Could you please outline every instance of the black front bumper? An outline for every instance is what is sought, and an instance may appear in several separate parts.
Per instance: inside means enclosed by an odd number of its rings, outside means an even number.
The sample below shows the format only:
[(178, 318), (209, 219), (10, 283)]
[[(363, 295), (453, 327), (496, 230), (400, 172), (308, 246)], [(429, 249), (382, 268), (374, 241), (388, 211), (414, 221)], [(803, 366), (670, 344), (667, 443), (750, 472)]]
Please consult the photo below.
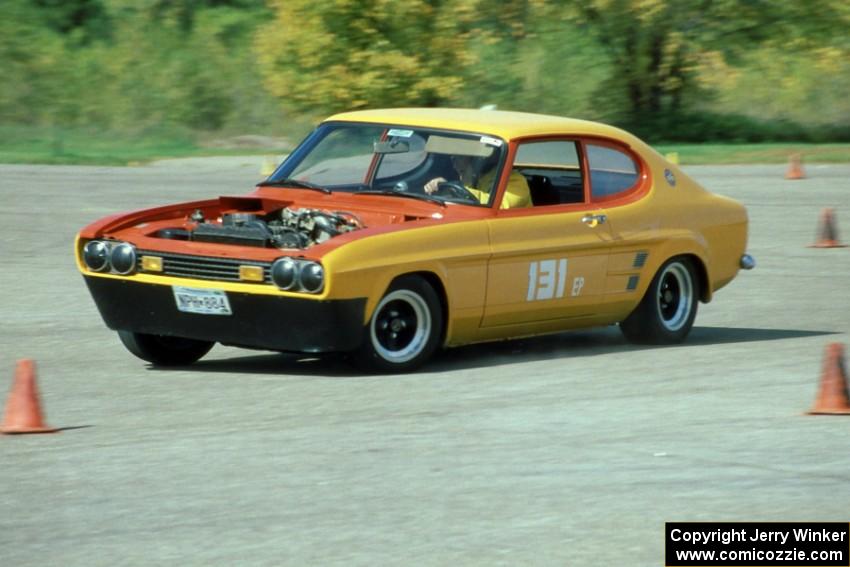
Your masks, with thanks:
[(150, 334), (174, 336), (218, 342), (230, 345), (282, 351), (314, 353), (352, 351), (360, 345), (364, 331), (363, 320), (366, 298), (320, 301), (280, 296), (227, 292), (232, 315), (209, 315), (180, 312), (177, 308), (171, 286), (142, 283), (108, 278), (83, 276), (106, 324), (111, 329)]

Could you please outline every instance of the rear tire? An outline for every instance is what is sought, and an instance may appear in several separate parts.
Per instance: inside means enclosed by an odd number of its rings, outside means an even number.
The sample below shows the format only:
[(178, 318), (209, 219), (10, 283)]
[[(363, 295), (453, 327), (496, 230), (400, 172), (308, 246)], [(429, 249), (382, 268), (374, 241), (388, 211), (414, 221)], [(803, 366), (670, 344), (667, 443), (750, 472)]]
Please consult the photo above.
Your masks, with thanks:
[(682, 342), (690, 332), (697, 312), (699, 293), (699, 284), (691, 261), (683, 257), (676, 257), (667, 261), (658, 271), (638, 306), (619, 326), (628, 341), (645, 344), (673, 344)]
[(214, 344), (213, 342), (176, 337), (137, 333), (126, 331), (118, 331), (119, 338), (126, 348), (134, 355), (156, 366), (176, 366), (192, 364), (207, 354)]
[(421, 277), (411, 275), (398, 278), (390, 287), (376, 308), (367, 326), (363, 343), (354, 356), (354, 363), (364, 371), (388, 373), (410, 371), (420, 366), (430, 358), (439, 346), (443, 325), (443, 316), (439, 297), (431, 285)]

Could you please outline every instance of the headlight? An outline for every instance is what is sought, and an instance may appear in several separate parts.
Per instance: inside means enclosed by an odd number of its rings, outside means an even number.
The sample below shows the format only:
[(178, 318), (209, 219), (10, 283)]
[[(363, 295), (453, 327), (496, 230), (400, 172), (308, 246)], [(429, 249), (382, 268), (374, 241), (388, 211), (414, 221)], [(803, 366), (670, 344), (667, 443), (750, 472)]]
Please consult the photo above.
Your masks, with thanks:
[(313, 262), (308, 262), (302, 266), (300, 277), (301, 288), (310, 293), (317, 293), (322, 289), (324, 281), (324, 273), (323, 268), (320, 264)]
[(110, 259), (111, 265), (114, 271), (123, 275), (127, 275), (136, 270), (136, 252), (134, 247), (127, 243), (120, 243), (113, 247), (110, 254)]
[(271, 269), (271, 277), (274, 283), (283, 290), (292, 290), (298, 284), (298, 264), (293, 260), (289, 258), (281, 258), (274, 262)]
[(89, 242), (84, 246), (83, 253), (83, 260), (86, 266), (91, 270), (95, 272), (103, 271), (109, 268), (109, 248), (105, 242), (95, 240)]
[(310, 293), (317, 293), (322, 290), (324, 283), (324, 271), (321, 265), (315, 262), (288, 258), (280, 258), (271, 265), (271, 278), (275, 285), (281, 289), (289, 291), (302, 291)]

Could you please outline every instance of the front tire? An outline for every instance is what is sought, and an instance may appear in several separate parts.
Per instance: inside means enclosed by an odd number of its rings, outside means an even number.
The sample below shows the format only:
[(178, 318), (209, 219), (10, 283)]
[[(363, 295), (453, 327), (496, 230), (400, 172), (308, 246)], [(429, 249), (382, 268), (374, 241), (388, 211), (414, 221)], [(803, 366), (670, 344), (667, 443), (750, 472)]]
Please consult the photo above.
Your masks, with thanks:
[(438, 347), (442, 334), (443, 316), (439, 297), (431, 285), (421, 277), (411, 275), (399, 278), (390, 287), (375, 309), (367, 327), (363, 343), (355, 355), (354, 361), (362, 370), (388, 373), (409, 371), (420, 366), (429, 359)]
[(176, 337), (138, 333), (126, 331), (118, 331), (119, 338), (126, 348), (134, 355), (156, 366), (176, 366), (192, 364), (207, 354), (214, 344), (213, 342)]
[(658, 271), (637, 308), (620, 324), (620, 329), (629, 341), (644, 344), (674, 344), (682, 342), (690, 332), (697, 312), (699, 293), (699, 286), (692, 263), (688, 258), (678, 257), (667, 261)]

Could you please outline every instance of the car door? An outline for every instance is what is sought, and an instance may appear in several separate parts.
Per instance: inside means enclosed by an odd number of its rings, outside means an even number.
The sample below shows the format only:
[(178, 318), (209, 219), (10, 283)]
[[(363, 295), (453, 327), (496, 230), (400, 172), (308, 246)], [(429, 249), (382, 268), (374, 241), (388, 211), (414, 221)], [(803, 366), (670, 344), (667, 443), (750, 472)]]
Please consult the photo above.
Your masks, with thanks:
[(645, 269), (651, 256), (657, 248), (660, 233), (658, 221), (639, 200), (646, 194), (649, 183), (646, 167), (640, 159), (625, 146), (611, 141), (589, 140), (582, 144), (589, 180), (590, 202), (604, 212), (612, 238), (609, 258), (606, 288), (606, 301), (612, 311), (626, 313), (634, 307), (641, 298), (636, 295), (643, 280), (654, 276)]
[(482, 327), (490, 327), (595, 317), (603, 309), (611, 234), (604, 211), (589, 200), (589, 187), (583, 171), (580, 144), (573, 140), (549, 138), (523, 141), (513, 148), (509, 157), (510, 169), (503, 172), (500, 190), (502, 197), (509, 192), (508, 179), (520, 172), (527, 182), (531, 200), (531, 207), (501, 209), (488, 221), (492, 254), (489, 263)]

